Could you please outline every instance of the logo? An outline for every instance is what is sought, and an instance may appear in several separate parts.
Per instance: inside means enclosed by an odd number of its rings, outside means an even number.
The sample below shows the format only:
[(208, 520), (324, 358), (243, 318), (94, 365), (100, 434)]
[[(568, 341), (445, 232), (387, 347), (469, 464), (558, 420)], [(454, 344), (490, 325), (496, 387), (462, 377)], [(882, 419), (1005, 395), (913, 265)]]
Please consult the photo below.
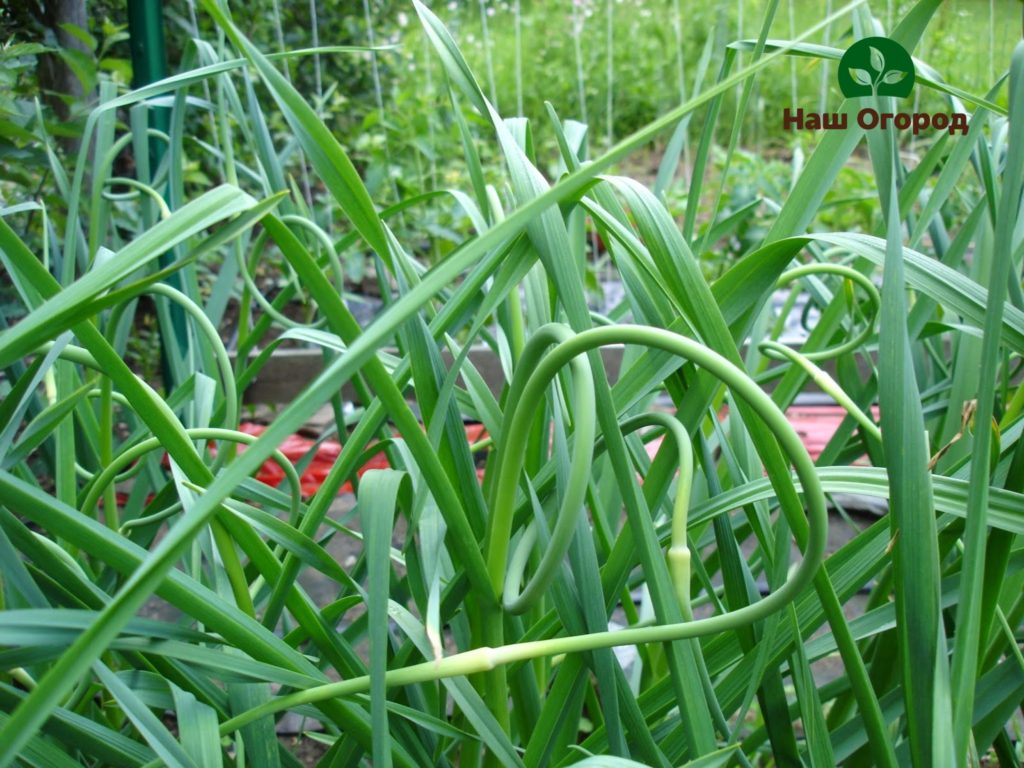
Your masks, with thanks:
[[(877, 97), (907, 98), (910, 94), (915, 82), (915, 69), (911, 55), (898, 43), (885, 37), (868, 37), (855, 42), (841, 57), (837, 75), (839, 88), (846, 99), (872, 99), (868, 103), (878, 105)], [(866, 130), (894, 128), (900, 131), (910, 130), (915, 136), (930, 129), (965, 135), (968, 130), (968, 115), (962, 112), (942, 113), (881, 112), (861, 101), (861, 108), (855, 112), (849, 108), (840, 112), (822, 113), (787, 107), (783, 111), (783, 130), (847, 130), (853, 116), (860, 128)]]
[(910, 54), (898, 43), (885, 37), (868, 37), (855, 42), (842, 56), (838, 71), (839, 88), (845, 97), (852, 98), (867, 96), (888, 96), (905, 98), (910, 95), (915, 79), (915, 70)]

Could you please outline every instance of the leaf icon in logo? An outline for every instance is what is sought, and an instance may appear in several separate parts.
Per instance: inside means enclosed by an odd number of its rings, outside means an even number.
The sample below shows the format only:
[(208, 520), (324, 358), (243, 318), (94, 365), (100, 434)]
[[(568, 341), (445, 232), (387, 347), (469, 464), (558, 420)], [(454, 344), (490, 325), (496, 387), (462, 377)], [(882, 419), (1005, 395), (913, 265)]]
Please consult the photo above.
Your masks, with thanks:
[(872, 78), (869, 72), (863, 69), (855, 68), (850, 68), (850, 73), (853, 80), (861, 85), (868, 86), (872, 86)]
[(905, 98), (911, 93), (915, 80), (915, 68), (912, 58), (904, 47), (892, 39), (876, 36), (862, 38), (851, 45), (842, 56), (837, 71), (840, 89), (845, 97), (854, 98), (883, 96)]
[(872, 46), (869, 46), (871, 67), (881, 74), (885, 69), (885, 59), (882, 53), (876, 48)]

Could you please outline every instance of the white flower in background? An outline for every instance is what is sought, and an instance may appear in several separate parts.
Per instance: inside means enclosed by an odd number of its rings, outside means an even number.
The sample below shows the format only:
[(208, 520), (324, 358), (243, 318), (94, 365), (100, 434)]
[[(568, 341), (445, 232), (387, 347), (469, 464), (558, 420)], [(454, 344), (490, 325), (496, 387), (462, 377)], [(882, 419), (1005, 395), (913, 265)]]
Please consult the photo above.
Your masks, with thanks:
[(403, 12), (399, 12), (396, 18), (398, 25), (403, 28), (407, 26), (409, 21), (407, 13)]

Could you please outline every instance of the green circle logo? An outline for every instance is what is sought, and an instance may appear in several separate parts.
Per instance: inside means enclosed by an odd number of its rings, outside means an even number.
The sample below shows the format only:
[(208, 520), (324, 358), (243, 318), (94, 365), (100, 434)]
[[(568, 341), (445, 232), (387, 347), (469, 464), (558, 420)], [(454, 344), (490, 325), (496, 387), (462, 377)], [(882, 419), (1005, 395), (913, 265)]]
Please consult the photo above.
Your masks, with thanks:
[(851, 46), (841, 58), (838, 70), (838, 82), (843, 95), (849, 98), (880, 95), (904, 98), (910, 95), (915, 78), (915, 69), (910, 55), (901, 45), (890, 39), (882, 37), (866, 37)]

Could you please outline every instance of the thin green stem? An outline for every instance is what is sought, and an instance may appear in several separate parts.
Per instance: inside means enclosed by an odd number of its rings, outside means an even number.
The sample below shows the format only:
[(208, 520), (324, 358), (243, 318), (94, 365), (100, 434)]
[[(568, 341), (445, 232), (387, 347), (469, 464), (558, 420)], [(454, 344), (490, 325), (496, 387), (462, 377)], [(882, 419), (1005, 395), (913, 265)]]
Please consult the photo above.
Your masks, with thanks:
[[(112, 460), (94, 479), (79, 507), (84, 514), (91, 514), (101, 494), (117, 477), (119, 472), (148, 453), (164, 447), (159, 438), (152, 437), (124, 450)], [(295, 468), (282, 452), (275, 450), (272, 455), (273, 460), (280, 466), (288, 482), (291, 493), (290, 515), (293, 523), (298, 521), (301, 501), (301, 486), (299, 476)], [(257, 436), (241, 432), (219, 428), (184, 428), (182, 433), (192, 440), (225, 440), (250, 445), (256, 442)]]

